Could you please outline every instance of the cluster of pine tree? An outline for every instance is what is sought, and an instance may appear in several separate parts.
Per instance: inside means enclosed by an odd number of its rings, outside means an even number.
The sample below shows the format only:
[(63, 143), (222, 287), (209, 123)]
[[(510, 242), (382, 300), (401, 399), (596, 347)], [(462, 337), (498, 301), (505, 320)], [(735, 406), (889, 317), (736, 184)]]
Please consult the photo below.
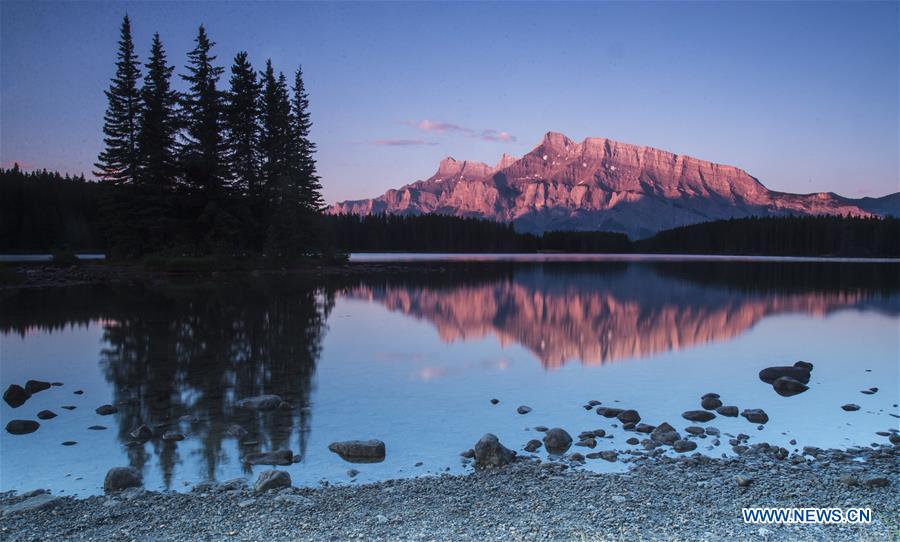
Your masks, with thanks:
[(95, 165), (95, 176), (120, 187), (106, 205), (109, 246), (114, 255), (133, 257), (153, 252), (208, 254), (262, 253), (273, 257), (291, 257), (322, 250), (319, 217), (323, 202), (310, 133), (311, 125), (308, 97), (299, 67), (290, 86), (284, 73), (276, 73), (270, 60), (259, 74), (250, 63), (246, 51), (235, 55), (226, 90), (220, 82), (224, 69), (215, 64), (214, 44), (200, 25), (193, 50), (187, 54), (186, 74), (180, 76), (188, 87), (184, 93), (172, 88), (173, 66), (169, 65), (159, 34), (154, 35), (145, 73), (135, 52), (129, 17), (122, 21), (115, 74), (106, 93), (108, 106), (104, 120), (104, 147)]

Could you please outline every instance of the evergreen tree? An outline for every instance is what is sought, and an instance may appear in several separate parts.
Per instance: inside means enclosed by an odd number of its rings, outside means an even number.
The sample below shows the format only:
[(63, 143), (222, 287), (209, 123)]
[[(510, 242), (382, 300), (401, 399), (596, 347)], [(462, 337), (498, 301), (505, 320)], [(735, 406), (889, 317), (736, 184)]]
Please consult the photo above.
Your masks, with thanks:
[(183, 101), (186, 129), (182, 154), (188, 183), (194, 188), (210, 192), (218, 191), (225, 172), (224, 168), (222, 132), (223, 118), (223, 99), (216, 85), (224, 69), (211, 64), (217, 58), (209, 53), (215, 43), (209, 40), (204, 27), (200, 25), (195, 42), (197, 46), (188, 54), (189, 60), (187, 68), (189, 74), (181, 76), (189, 85), (189, 90), (185, 95)]
[(249, 62), (247, 53), (242, 51), (237, 54), (231, 68), (230, 91), (227, 96), (226, 109), (226, 159), (233, 186), (243, 194), (255, 197), (259, 194), (260, 172), (260, 137), (259, 116), (260, 106), (259, 101), (260, 87), (256, 73)]
[(302, 68), (298, 68), (295, 73), (291, 108), (293, 156), (295, 173), (298, 177), (300, 203), (308, 209), (318, 211), (323, 207), (324, 203), (321, 193), (321, 184), (316, 169), (316, 163), (313, 155), (317, 147), (309, 138), (312, 125), (309, 109), (309, 101), (302, 77)]
[(277, 187), (290, 172), (290, 159), (291, 145), (290, 104), (285, 81), (283, 75), (276, 80), (271, 60), (267, 60), (266, 68), (262, 75), (262, 93), (260, 107), (261, 126), (260, 137), (260, 149), (262, 156), (262, 172), (269, 198), (276, 197)]
[(141, 177), (144, 182), (160, 187), (173, 187), (177, 173), (176, 136), (179, 129), (177, 111), (178, 93), (170, 89), (170, 81), (174, 66), (167, 66), (165, 52), (158, 33), (153, 36), (150, 59), (146, 65), (147, 73), (141, 94), (143, 104), (139, 135), (139, 145), (141, 157)]
[(138, 82), (141, 76), (138, 58), (134, 51), (129, 17), (125, 15), (120, 32), (119, 50), (117, 55), (116, 72), (107, 91), (108, 106), (104, 118), (104, 150), (99, 154), (94, 173), (99, 178), (118, 183), (136, 181), (139, 172), (140, 156), (138, 145), (140, 98)]

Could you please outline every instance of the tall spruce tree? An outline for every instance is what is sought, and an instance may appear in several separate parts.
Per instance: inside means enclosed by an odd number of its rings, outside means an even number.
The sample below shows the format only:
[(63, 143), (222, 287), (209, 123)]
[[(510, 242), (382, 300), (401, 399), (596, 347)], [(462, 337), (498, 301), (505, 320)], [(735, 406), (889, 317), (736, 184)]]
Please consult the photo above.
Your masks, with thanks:
[(140, 155), (138, 145), (140, 106), (140, 94), (138, 88), (138, 82), (141, 76), (139, 60), (134, 50), (129, 16), (125, 15), (121, 27), (115, 74), (107, 91), (108, 106), (104, 118), (104, 150), (99, 154), (94, 174), (101, 179), (118, 183), (135, 182), (139, 174)]
[(160, 187), (171, 188), (175, 183), (177, 172), (177, 159), (176, 152), (179, 123), (177, 108), (179, 98), (177, 92), (171, 90), (170, 81), (174, 66), (166, 65), (166, 55), (158, 33), (153, 38), (149, 62), (146, 64), (147, 72), (141, 94), (143, 104), (139, 135), (139, 147), (141, 158), (141, 169), (140, 174), (142, 181)]
[(291, 142), (290, 103), (284, 77), (276, 78), (271, 60), (268, 60), (262, 76), (262, 92), (260, 104), (260, 149), (262, 156), (262, 171), (267, 193), (269, 198), (278, 197), (278, 185), (284, 183), (285, 178), (290, 172)]
[(292, 115), (292, 134), (293, 154), (295, 173), (298, 177), (300, 203), (309, 210), (316, 211), (320, 210), (324, 204), (324, 200), (321, 194), (321, 183), (317, 173), (314, 155), (316, 148), (315, 143), (310, 140), (310, 132), (312, 125), (309, 109), (309, 101), (302, 77), (302, 67), (298, 67), (295, 73), (293, 89), (293, 99), (291, 103)]
[(260, 128), (259, 123), (260, 101), (259, 95), (261, 90), (256, 73), (249, 61), (247, 53), (242, 51), (237, 54), (231, 69), (230, 90), (227, 96), (225, 117), (226, 123), (225, 141), (226, 145), (226, 160), (233, 187), (243, 194), (253, 197), (259, 196), (261, 175), (260, 170)]
[(189, 61), (187, 67), (189, 74), (180, 76), (190, 85), (182, 100), (186, 129), (182, 151), (182, 158), (187, 182), (192, 188), (214, 193), (220, 189), (225, 172), (223, 154), (224, 147), (222, 134), (223, 120), (223, 105), (222, 94), (216, 87), (224, 68), (212, 65), (216, 57), (210, 53), (215, 43), (208, 38), (205, 29), (201, 24), (195, 41), (196, 46), (188, 55)]

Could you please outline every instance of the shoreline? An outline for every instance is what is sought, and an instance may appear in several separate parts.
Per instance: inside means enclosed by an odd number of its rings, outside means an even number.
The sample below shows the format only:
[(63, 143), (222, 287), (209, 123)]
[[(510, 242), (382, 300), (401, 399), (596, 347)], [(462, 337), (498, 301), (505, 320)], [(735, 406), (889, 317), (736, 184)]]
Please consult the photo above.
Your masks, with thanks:
[[(351, 540), (761, 540), (802, 540), (893, 539), (900, 528), (900, 446), (872, 449), (863, 462), (834, 449), (800, 462), (780, 461), (761, 454), (717, 460), (703, 456), (660, 457), (620, 473), (593, 473), (564, 463), (523, 459), (504, 467), (457, 475), (441, 475), (366, 484), (283, 489), (257, 493), (240, 481), (198, 484), (191, 493), (155, 492), (133, 489), (116, 494), (83, 498), (42, 496), (52, 504), (38, 510), (4, 514), (0, 539), (14, 541), (59, 540)], [(788, 525), (742, 523), (742, 507), (859, 507), (872, 509), (872, 524)], [(4, 508), (26, 499), (8, 492), (0, 495), (0, 507)], [(737, 483), (737, 475), (750, 480), (745, 486)]]

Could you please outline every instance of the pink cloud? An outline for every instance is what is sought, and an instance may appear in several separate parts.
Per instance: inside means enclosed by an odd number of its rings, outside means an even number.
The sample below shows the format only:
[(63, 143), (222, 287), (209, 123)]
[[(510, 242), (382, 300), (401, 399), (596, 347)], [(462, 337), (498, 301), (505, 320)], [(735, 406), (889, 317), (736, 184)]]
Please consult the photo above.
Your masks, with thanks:
[(419, 139), (380, 139), (370, 142), (374, 145), (379, 146), (410, 146), (433, 145), (439, 144), (436, 142)]
[(478, 130), (452, 123), (426, 119), (419, 121), (406, 121), (403, 123), (423, 131), (435, 133), (461, 133), (473, 138), (479, 139), (484, 141), (515, 142), (517, 138), (507, 132), (494, 129), (488, 129)]

